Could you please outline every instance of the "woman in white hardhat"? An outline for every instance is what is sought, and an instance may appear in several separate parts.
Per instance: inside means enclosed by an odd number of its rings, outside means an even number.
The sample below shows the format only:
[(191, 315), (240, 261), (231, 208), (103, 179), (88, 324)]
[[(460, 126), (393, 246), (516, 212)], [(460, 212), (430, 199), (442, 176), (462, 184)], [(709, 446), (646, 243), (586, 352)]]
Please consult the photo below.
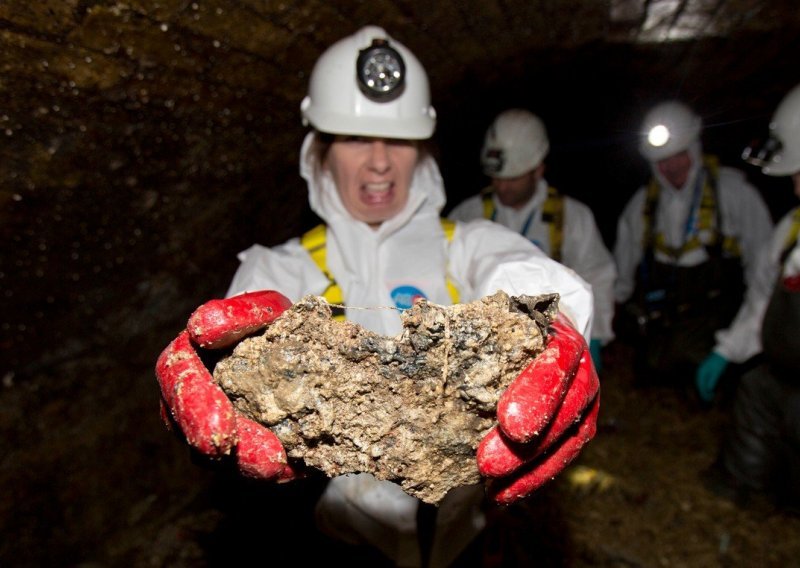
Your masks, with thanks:
[[(800, 211), (800, 207), (795, 207), (779, 221), (768, 246), (762, 251), (755, 280), (732, 326), (728, 331), (738, 349), (729, 355), (732, 361), (743, 361), (760, 352), (764, 355), (764, 363), (743, 375), (736, 393), (731, 426), (728, 430), (720, 459), (704, 476), (711, 489), (732, 498), (740, 504), (746, 504), (751, 492), (767, 493), (781, 507), (800, 513), (800, 332)], [(800, 199), (800, 84), (787, 93), (777, 108), (769, 125), (770, 137), (763, 147), (746, 149), (743, 158), (760, 166), (764, 174), (775, 176), (791, 176), (796, 196)], [(716, 382), (699, 385), (713, 394)]]
[(321, 132), (412, 140), (423, 140), (432, 137), (436, 123), (436, 113), (430, 102), (428, 77), (419, 60), (403, 45), (388, 38), (382, 29), (375, 27), (365, 27), (357, 33), (334, 44), (318, 59), (311, 73), (308, 94), (300, 104), (304, 122)]
[(725, 368), (726, 338), (716, 337), (720, 351), (715, 351), (715, 333), (729, 325), (740, 303), (746, 288), (754, 279), (756, 259), (772, 228), (769, 211), (755, 188), (750, 185), (740, 171), (719, 165), (715, 157), (703, 155), (701, 143), (702, 119), (683, 102), (669, 100), (654, 106), (646, 115), (641, 126), (639, 151), (651, 166), (652, 179), (634, 194), (619, 219), (614, 253), (619, 271), (614, 293), (619, 304), (619, 333), (637, 343), (637, 381), (660, 382), (684, 387), (693, 386), (696, 374), (710, 373), (721, 374)]
[[(379, 27), (368, 26), (334, 44), (320, 57), (311, 74), (309, 92), (301, 106), (304, 122), (311, 127), (301, 149), (300, 172), (308, 184), (309, 203), (325, 224), (272, 249), (257, 244), (240, 254), (241, 264), (230, 287), (227, 302), (250, 301), (252, 291), (277, 290), (294, 302), (307, 294), (323, 295), (334, 304), (344, 304), (346, 318), (380, 334), (395, 335), (402, 329), (398, 312), (420, 297), (445, 306), (458, 301), (471, 301), (501, 289), (513, 294), (559, 292), (562, 313), (584, 334), (591, 324), (591, 293), (586, 283), (530, 245), (528, 241), (492, 223), (458, 224), (443, 223), (439, 215), (446, 199), (438, 166), (420, 143), (433, 134), (436, 115), (430, 103), (427, 75), (414, 54)], [(417, 527), (418, 502), (394, 484), (366, 474), (350, 474), (331, 479), (315, 510), (320, 528), (347, 543), (372, 545), (398, 566), (448, 566), (484, 525), (484, 486), (456, 487), (439, 505), (432, 543), (420, 542)], [(563, 426), (578, 422), (576, 435), (559, 439), (546, 458), (523, 475), (516, 466), (502, 475), (490, 493), (496, 501), (511, 502), (525, 495), (566, 466), (593, 433), (598, 403), (596, 375), (584, 347), (573, 355), (548, 363), (567, 380), (576, 376), (556, 414)], [(479, 471), (498, 464), (496, 458), (512, 456), (511, 444), (498, 437), (499, 448), (478, 459)], [(262, 478), (291, 477), (286, 468), (278, 472), (255, 459), (239, 466)], [(252, 436), (239, 437), (236, 456), (257, 455), (249, 450)], [(166, 404), (180, 425), (181, 404)], [(275, 439), (268, 428), (253, 426), (259, 437)], [(580, 337), (571, 325), (554, 337)], [(166, 369), (159, 377), (163, 388), (171, 379)], [(190, 423), (187, 439), (197, 439)]]
[(491, 180), (491, 185), (478, 194), (468, 198), (455, 207), (448, 217), (458, 221), (466, 221), (483, 218), (497, 222), (529, 239), (551, 257), (572, 269), (592, 286), (594, 298), (594, 318), (591, 332), (590, 349), (596, 366), (600, 369), (602, 347), (614, 338), (612, 323), (614, 312), (613, 288), (616, 277), (615, 263), (603, 240), (591, 209), (583, 203), (561, 192), (550, 185), (544, 176), (546, 166), (545, 161), (550, 149), (549, 138), (544, 124), (538, 116), (526, 109), (512, 108), (498, 114), (486, 131), (480, 156), (483, 171)]

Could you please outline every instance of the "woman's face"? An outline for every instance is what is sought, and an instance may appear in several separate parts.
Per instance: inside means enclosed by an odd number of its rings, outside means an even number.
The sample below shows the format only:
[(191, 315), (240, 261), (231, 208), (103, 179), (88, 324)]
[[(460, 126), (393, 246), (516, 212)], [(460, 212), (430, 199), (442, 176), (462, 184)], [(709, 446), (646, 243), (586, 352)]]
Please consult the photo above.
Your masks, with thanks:
[(410, 185), (418, 158), (418, 147), (414, 141), (350, 136), (337, 136), (326, 155), (324, 165), (331, 173), (343, 204), (353, 217), (375, 228), (401, 211), (408, 200)]

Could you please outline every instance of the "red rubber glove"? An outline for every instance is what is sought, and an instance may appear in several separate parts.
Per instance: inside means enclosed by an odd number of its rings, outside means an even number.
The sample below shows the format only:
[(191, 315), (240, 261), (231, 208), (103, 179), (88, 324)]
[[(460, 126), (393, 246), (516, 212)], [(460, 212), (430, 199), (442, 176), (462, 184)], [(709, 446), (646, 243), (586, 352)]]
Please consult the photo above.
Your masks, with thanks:
[(240, 339), (263, 328), (292, 305), (285, 296), (273, 291), (262, 291), (244, 294), (223, 300), (213, 300), (199, 307), (189, 318), (187, 329), (168, 345), (157, 360), (156, 373), (162, 396), (162, 415), (169, 426), (176, 424), (190, 445), (206, 456), (217, 457), (233, 454), (240, 471), (247, 476), (266, 479), (289, 480), (296, 474), (287, 463), (286, 452), (278, 438), (268, 429), (238, 413), (226, 395), (215, 382), (195, 350), (195, 344), (207, 348), (221, 348), (231, 345)]
[(551, 326), (552, 332), (545, 350), (513, 381), (500, 398), (497, 409), (498, 426), (492, 429), (480, 443), (477, 453), (478, 467), (482, 475), (491, 478), (488, 487), (490, 496), (498, 503), (507, 504), (525, 497), (561, 472), (579, 453), (582, 447), (594, 436), (599, 405), (599, 382), (588, 347), (583, 337), (562, 315)]

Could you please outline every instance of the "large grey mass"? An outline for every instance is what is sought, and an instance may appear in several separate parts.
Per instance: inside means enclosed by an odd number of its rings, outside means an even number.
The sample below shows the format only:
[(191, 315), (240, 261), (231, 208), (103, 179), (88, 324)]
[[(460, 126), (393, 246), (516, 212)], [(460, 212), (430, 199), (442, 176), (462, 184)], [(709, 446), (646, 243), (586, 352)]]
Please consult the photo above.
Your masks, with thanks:
[(299, 460), (332, 476), (361, 471), (398, 483), (407, 493), (429, 503), (438, 503), (451, 488), (480, 481), (475, 455), (480, 440), (496, 422), (495, 411), (499, 397), (512, 380), (542, 351), (547, 327), (557, 311), (558, 295), (511, 297), (501, 291), (474, 302), (445, 307), (422, 300), (401, 315), (403, 330), (397, 337), (386, 337), (366, 330), (356, 324), (332, 319), (330, 306), (324, 299), (308, 295), (285, 312), (259, 336), (244, 340), (215, 367), (214, 377), (241, 413), (269, 427), (282, 441), (290, 458)]

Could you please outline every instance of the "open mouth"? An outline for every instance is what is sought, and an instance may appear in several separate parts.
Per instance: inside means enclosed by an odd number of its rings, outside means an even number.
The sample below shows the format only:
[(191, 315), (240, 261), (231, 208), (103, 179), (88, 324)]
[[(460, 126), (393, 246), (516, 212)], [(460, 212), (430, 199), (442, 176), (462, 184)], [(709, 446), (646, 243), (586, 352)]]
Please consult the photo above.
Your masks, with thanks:
[(388, 181), (383, 182), (365, 183), (361, 185), (361, 192), (360, 192), (363, 202), (369, 205), (383, 205), (391, 201), (393, 194), (394, 182)]

